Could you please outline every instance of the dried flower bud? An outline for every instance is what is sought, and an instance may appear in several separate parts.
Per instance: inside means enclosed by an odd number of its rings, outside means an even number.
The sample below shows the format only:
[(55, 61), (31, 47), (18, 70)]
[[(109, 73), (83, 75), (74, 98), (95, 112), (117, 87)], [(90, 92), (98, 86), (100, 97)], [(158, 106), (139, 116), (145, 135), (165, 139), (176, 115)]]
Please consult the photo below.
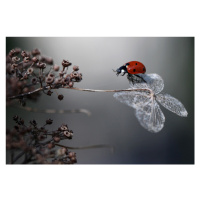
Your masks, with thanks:
[(30, 124), (34, 126), (34, 127), (37, 126), (37, 122), (34, 120), (30, 121)]
[(48, 119), (47, 121), (46, 119), (46, 124), (50, 124), (49, 125), (53, 123), (53, 120), (52, 119)]
[(54, 64), (53, 63), (53, 59), (49, 57), (42, 56), (40, 60), (42, 62), (44, 62), (50, 65)]
[(15, 63), (11, 65), (11, 69), (14, 69), (18, 67), (18, 64), (15, 64)]
[(23, 90), (24, 93), (27, 93), (29, 90), (28, 86), (27, 88), (26, 86)]
[(63, 100), (64, 96), (61, 94), (57, 96), (59, 97), (58, 98), (60, 101)]
[(59, 148), (58, 150), (57, 148), (56, 155), (57, 157), (62, 156), (64, 156), (66, 154), (67, 150), (66, 148)]
[(28, 74), (26, 73), (24, 74), (22, 79), (28, 79)]
[(31, 60), (28, 60), (31, 58), (27, 57), (24, 57), (23, 62), (27, 63)]
[(66, 79), (63, 78), (62, 81), (62, 85), (65, 86), (68, 82), (67, 83)]
[(76, 71), (80, 70), (79, 69), (79, 67), (77, 66), (73, 66), (73, 70)]
[(32, 74), (33, 70), (34, 69), (30, 67), (30, 68), (27, 69), (27, 73), (30, 74)]
[(40, 55), (41, 52), (36, 48), (37, 49), (32, 50), (31, 54), (34, 56), (39, 55)]
[(37, 78), (35, 77), (33, 77), (31, 81), (33, 85), (34, 83), (34, 86), (37, 82)]
[(41, 62), (38, 62), (37, 65), (39, 68), (44, 69), (46, 68), (46, 64)]
[(32, 60), (35, 64), (36, 63), (39, 61), (37, 57), (33, 57)]
[(62, 65), (64, 68), (67, 67), (68, 67), (72, 64), (67, 60), (63, 60)]
[(55, 75), (51, 73), (47, 75), (49, 76), (48, 77), (54, 78), (55, 76)]
[(22, 50), (21, 55), (23, 58), (28, 56), (27, 55), (27, 54), (24, 50), (23, 52)]
[(44, 135), (40, 135), (36, 138), (39, 140), (40, 140), (40, 141), (45, 139), (46, 137)]
[(53, 138), (55, 142), (60, 142), (60, 137), (56, 136)]
[(72, 163), (76, 163), (77, 161), (76, 157), (71, 157), (71, 159), (70, 159)]
[(9, 56), (12, 57), (16, 54), (14, 53), (16, 53), (14, 49), (12, 49), (11, 51), (10, 49)]
[(54, 65), (53, 67), (54, 71), (59, 71), (59, 67), (60, 68), (58, 65)]
[(69, 131), (64, 131), (63, 133), (67, 138), (71, 139), (73, 135), (73, 132)]
[(62, 124), (60, 128), (59, 126), (59, 130), (63, 131), (67, 131), (68, 130), (68, 126), (65, 124), (63, 124), (63, 126)]
[(46, 83), (50, 85), (51, 84), (54, 82), (54, 78), (52, 77), (47, 77), (46, 79)]
[(65, 78), (65, 82), (69, 83), (70, 81), (70, 76), (66, 76)]
[(54, 143), (50, 142), (52, 143), (48, 143), (47, 146), (50, 150), (51, 149), (55, 146)]
[(52, 95), (50, 94), (54, 93), (50, 90), (48, 90), (47, 95), (50, 96)]
[(16, 57), (12, 57), (12, 60), (14, 63), (19, 61), (21, 59), (19, 57), (15, 56)]
[(55, 84), (57, 84), (55, 85), (62, 84), (62, 78), (58, 78), (55, 80)]
[(71, 80), (75, 80), (74, 81), (78, 79), (79, 79), (79, 73), (77, 72), (72, 72), (70, 75)]
[(68, 155), (69, 158), (76, 157), (76, 153), (74, 152), (69, 152)]
[(74, 83), (73, 82), (69, 82), (69, 86), (70, 88), (73, 87)]

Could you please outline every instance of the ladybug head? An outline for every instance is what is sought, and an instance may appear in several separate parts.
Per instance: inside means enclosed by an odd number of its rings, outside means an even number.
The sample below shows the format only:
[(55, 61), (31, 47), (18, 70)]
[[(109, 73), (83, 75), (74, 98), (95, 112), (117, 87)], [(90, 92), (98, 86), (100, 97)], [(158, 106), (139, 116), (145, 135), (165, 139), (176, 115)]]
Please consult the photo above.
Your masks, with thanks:
[(120, 67), (115, 71), (115, 70), (112, 71), (116, 72), (117, 77), (120, 73), (122, 73), (122, 77), (126, 72), (127, 74), (126, 65), (125, 67), (124, 65)]
[(121, 73), (121, 69), (119, 67), (116, 71), (117, 73), (115, 74), (119, 75)]

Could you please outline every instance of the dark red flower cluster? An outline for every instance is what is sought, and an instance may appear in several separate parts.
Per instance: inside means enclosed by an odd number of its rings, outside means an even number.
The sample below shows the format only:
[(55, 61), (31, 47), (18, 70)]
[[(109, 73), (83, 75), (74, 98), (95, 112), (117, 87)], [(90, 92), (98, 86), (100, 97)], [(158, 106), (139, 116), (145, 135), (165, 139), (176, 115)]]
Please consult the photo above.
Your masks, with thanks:
[(53, 119), (47, 119), (45, 124), (39, 128), (37, 121), (33, 120), (29, 122), (29, 125), (25, 125), (24, 120), (16, 115), (12, 119), (17, 123), (12, 130), (6, 130), (6, 144), (7, 150), (11, 152), (11, 156), (10, 163), (15, 164), (15, 163), (20, 164), (18, 163), (29, 164), (73, 164), (77, 162), (76, 153), (69, 151), (68, 147), (59, 144), (61, 140), (72, 139), (73, 131), (69, 129), (66, 124), (62, 124), (58, 129), (54, 131), (50, 131), (46, 129), (46, 125), (49, 125), (53, 123)]
[[(78, 66), (73, 66), (73, 70), (71, 73), (67, 73), (68, 68), (73, 64), (67, 60), (63, 60), (61, 64), (62, 64), (62, 68), (58, 65), (53, 63), (53, 59), (49, 57), (41, 55), (41, 50), (35, 49), (30, 52), (26, 51), (17, 48), (11, 50), (7, 56), (6, 61), (6, 75), (7, 85), (6, 83), (7, 89), (7, 102), (10, 103), (11, 99), (19, 99), (21, 104), (24, 106), (27, 98), (35, 100), (38, 96), (39, 92), (42, 91), (47, 95), (51, 96), (53, 89), (57, 89), (65, 87), (69, 87), (69, 88), (73, 87), (75, 82), (80, 82), (82, 79), (82, 74), (78, 72), (79, 68)], [(61, 94), (57, 96), (60, 101), (65, 97)], [(36, 95), (35, 92), (39, 87), (39, 89)]]

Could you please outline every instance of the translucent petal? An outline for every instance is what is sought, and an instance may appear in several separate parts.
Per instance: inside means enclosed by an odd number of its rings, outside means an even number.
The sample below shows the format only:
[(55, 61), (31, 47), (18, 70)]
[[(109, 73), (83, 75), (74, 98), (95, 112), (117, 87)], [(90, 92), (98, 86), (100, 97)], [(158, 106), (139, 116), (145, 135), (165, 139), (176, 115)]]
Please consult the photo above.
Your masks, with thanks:
[(114, 97), (122, 103), (126, 104), (134, 108), (135, 109), (139, 109), (139, 108), (144, 106), (144, 105), (149, 103), (151, 101), (151, 97), (145, 93), (136, 91), (126, 92), (128, 91), (124, 91), (122, 92), (118, 92), (113, 95)]
[(164, 126), (165, 118), (165, 117), (159, 106), (155, 100), (153, 101), (152, 101), (148, 104), (145, 106), (141, 108), (136, 110), (136, 116), (141, 125), (146, 129), (151, 132), (155, 132), (154, 133), (161, 131)]
[(156, 96), (156, 100), (167, 109), (171, 111), (172, 112), (176, 113), (178, 115), (183, 117), (187, 117), (188, 113), (185, 108), (183, 104), (180, 101), (168, 94), (159, 94)]
[[(138, 74), (139, 77), (138, 77), (134, 75), (130, 75), (130, 74), (127, 76), (130, 82), (130, 87), (133, 88), (141, 88), (143, 89), (148, 88), (154, 91), (155, 94), (157, 94), (161, 92), (163, 90), (164, 86), (164, 82), (162, 78), (162, 77), (157, 74)], [(146, 82), (146, 83), (143, 81), (144, 79)], [(142, 78), (139, 78), (140, 77)]]
[(149, 131), (152, 132), (159, 132), (163, 127), (164, 126), (165, 118), (159, 106), (155, 100), (155, 98), (153, 98), (149, 95), (145, 93), (141, 92), (134, 91), (130, 92), (124, 92), (118, 92), (114, 94), (114, 97), (121, 102), (126, 104), (130, 106), (136, 110), (136, 116), (141, 125)]

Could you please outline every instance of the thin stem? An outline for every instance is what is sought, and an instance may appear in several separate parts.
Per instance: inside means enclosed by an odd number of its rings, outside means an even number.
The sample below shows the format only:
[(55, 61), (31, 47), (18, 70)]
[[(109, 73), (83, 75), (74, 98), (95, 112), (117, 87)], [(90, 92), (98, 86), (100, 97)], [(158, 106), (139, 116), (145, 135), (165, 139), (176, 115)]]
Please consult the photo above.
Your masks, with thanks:
[(95, 92), (114, 92), (129, 91), (146, 91), (151, 92), (151, 90), (149, 89), (143, 89), (145, 88), (139, 89), (140, 88), (136, 89), (138, 88), (127, 89), (115, 90), (99, 90), (89, 89), (75, 88), (64, 87), (64, 88), (69, 89), (77, 90), (80, 91)]
[(25, 154), (25, 151), (23, 151), (17, 155), (13, 160), (13, 164), (21, 157)]
[(39, 88), (31, 92), (21, 94), (14, 96), (8, 98), (10, 99), (19, 99), (25, 96), (30, 95), (32, 94), (40, 91), (44, 89), (43, 88)]
[[(151, 89), (137, 88), (128, 89), (114, 90), (100, 90), (88, 89), (76, 88), (64, 87), (62, 88), (68, 89), (81, 91), (94, 92), (115, 92), (130, 91), (128, 92), (135, 91), (147, 91), (151, 93), (152, 93), (152, 90)], [(40, 88), (39, 88), (31, 92), (26, 93), (17, 95), (15, 96), (9, 97), (9, 99), (14, 99), (21, 98), (25, 96), (30, 95), (34, 93), (38, 92), (42, 90), (48, 89), (48, 87), (42, 87)], [(57, 88), (51, 88), (54, 89), (59, 89)]]

